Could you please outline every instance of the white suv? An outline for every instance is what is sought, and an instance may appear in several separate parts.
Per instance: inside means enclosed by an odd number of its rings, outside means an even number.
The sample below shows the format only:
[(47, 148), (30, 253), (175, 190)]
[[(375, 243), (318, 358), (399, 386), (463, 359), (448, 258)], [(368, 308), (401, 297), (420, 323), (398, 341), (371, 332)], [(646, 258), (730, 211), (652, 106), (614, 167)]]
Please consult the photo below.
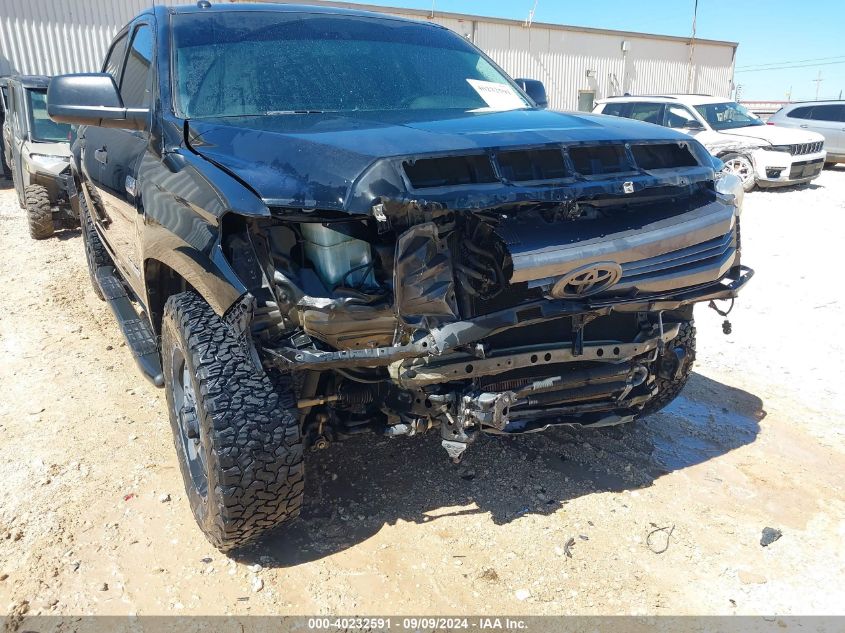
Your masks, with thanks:
[(825, 147), (827, 152), (826, 163), (831, 166), (837, 163), (845, 163), (845, 101), (820, 101), (788, 104), (775, 113), (768, 119), (767, 124), (783, 127), (804, 129), (822, 134), (825, 138)]
[(696, 138), (714, 155), (725, 163), (726, 170), (736, 174), (742, 181), (745, 190), (750, 191), (754, 186), (769, 187), (807, 183), (819, 175), (825, 163), (824, 137), (813, 132), (768, 126), (741, 105), (721, 98), (699, 95), (664, 95), (615, 97), (598, 101), (593, 112), (640, 120), (681, 130)]

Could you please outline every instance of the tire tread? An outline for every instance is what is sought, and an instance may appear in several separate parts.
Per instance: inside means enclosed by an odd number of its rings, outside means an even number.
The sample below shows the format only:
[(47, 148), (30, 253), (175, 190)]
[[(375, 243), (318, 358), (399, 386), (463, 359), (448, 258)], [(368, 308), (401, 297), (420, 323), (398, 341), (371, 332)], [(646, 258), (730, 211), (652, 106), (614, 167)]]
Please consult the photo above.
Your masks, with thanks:
[[(206, 430), (211, 448), (208, 464), (208, 495), (196, 501), (205, 505), (204, 512), (194, 511), (201, 528), (212, 543), (220, 550), (227, 551), (246, 545), (277, 526), (299, 515), (304, 487), (303, 447), (298, 418), (289, 381), (277, 380), (275, 385), (263, 370), (256, 370), (251, 359), (228, 327), (195, 292), (189, 291), (169, 297), (165, 305), (164, 320), (172, 324), (183, 341), (196, 381), (200, 426)], [(193, 486), (190, 477), (185, 477), (186, 487)], [(164, 344), (168, 339), (168, 329), (164, 328)], [(184, 477), (187, 468), (182, 464)]]
[(31, 185), (25, 188), (25, 204), (27, 213), (28, 225), (30, 236), (34, 239), (45, 239), (51, 237), (54, 233), (54, 228), (52, 208), (47, 189), (40, 185)]

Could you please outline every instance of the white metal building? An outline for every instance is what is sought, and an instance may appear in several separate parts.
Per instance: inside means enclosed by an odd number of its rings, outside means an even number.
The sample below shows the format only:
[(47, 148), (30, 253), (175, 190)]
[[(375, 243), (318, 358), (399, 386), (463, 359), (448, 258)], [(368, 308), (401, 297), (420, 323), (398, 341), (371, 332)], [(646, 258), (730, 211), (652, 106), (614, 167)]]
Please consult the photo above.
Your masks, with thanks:
[[(318, 0), (299, 0), (304, 3), (360, 8), (416, 19), (433, 21), (456, 31), (480, 47), (512, 76), (539, 79), (546, 85), (551, 108), (569, 110), (590, 110), (595, 99), (621, 94), (700, 93), (729, 97), (732, 91), (736, 43), (540, 23), (526, 24), (519, 21), (450, 13), (400, 9)], [(0, 0), (0, 73), (55, 74), (98, 70), (113, 34), (143, 8), (155, 4), (182, 4), (176, 0)]]

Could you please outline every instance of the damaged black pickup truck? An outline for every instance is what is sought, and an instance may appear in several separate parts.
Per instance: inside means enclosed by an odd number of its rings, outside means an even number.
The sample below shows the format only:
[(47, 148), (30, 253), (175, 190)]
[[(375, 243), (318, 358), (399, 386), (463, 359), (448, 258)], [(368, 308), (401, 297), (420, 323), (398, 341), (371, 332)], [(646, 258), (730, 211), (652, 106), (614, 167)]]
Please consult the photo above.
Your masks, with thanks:
[(740, 264), (741, 182), (720, 170), (700, 143), (668, 129), (612, 117), (542, 111), (542, 87), (536, 82), (514, 81), (465, 39), (439, 26), (340, 9), (262, 5), (209, 5), (157, 8), (139, 16), (117, 36), (100, 73), (53, 78), (47, 101), (52, 119), (80, 125), (72, 152), (86, 252), (96, 290), (110, 303), (143, 372), (164, 389), (192, 512), (208, 538), (223, 551), (242, 545), (299, 513), (303, 488), (303, 452), (366, 431), (400, 437), (437, 429), (449, 456), (457, 461), (478, 434), (524, 434), (557, 425), (595, 427), (628, 422), (666, 405), (684, 387), (695, 356), (694, 303), (733, 298), (753, 273)]

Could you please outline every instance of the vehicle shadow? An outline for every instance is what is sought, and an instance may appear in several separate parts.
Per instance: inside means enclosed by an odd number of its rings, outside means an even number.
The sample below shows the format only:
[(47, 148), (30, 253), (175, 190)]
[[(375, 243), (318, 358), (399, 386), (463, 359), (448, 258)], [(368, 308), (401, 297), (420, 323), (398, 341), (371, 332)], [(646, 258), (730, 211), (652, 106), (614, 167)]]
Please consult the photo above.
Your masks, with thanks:
[(71, 228), (59, 230), (54, 234), (55, 238), (61, 241), (65, 241), (67, 240), (74, 239), (81, 236), (81, 229), (78, 227), (74, 228)]
[(289, 567), (340, 552), (370, 538), (384, 526), (401, 521), (420, 523), (434, 521), (443, 516), (488, 514), (492, 522), (500, 526), (527, 514), (551, 514), (573, 499), (596, 492), (629, 490), (647, 487), (664, 474), (698, 464), (753, 442), (766, 413), (759, 397), (694, 373), (683, 395), (662, 412), (634, 424), (597, 430), (551, 429), (544, 433), (511, 437), (483, 436), (468, 450), (461, 465), (451, 464), (435, 432), (420, 437), (387, 439), (365, 436), (307, 455), (306, 496), (300, 519), (235, 556), (244, 562)]
[(783, 194), (820, 189), (824, 189), (824, 186), (812, 182), (808, 183), (785, 186), (773, 187), (756, 187), (755, 192)]

